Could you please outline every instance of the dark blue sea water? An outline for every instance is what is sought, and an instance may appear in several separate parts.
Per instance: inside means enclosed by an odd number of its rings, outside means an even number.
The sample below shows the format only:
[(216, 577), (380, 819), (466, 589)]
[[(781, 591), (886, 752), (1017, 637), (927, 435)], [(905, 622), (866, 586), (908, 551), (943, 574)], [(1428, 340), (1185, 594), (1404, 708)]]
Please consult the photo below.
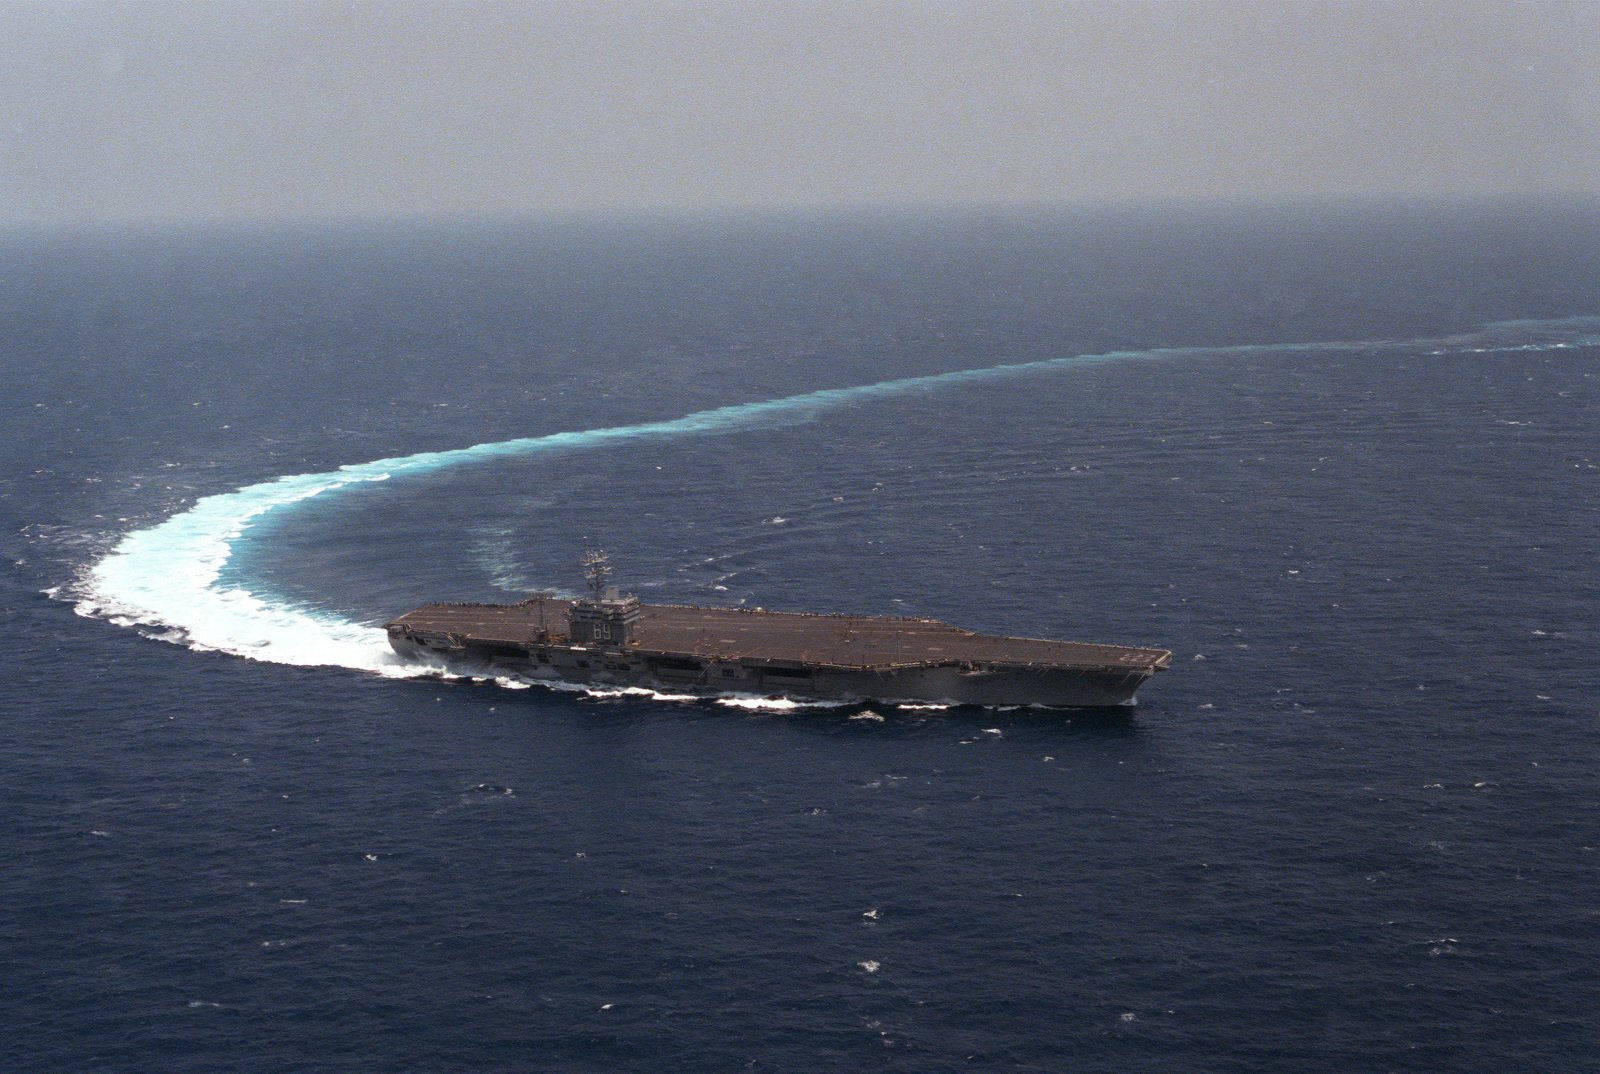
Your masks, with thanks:
[[(0, 1068), (9, 1071), (1587, 1071), (1600, 1064), (1600, 690), (1596, 521), (1600, 521), (1600, 213), (1590, 204), (852, 216), (11, 234), (0, 241), (0, 531), (5, 743), (0, 769)], [(410, 677), (387, 658), (377, 624), (427, 599), (511, 600), (532, 587), (573, 590), (584, 540), (608, 547), (624, 583), (648, 599), (935, 616), (976, 629), (1170, 647), (1175, 664), (1123, 715), (717, 704)]]

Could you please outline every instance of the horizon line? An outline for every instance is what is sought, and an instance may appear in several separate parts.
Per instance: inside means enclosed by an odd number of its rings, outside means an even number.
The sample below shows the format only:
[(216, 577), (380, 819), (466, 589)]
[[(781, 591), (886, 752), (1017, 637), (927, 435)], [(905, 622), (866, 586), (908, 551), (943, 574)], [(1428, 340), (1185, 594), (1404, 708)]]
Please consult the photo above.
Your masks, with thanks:
[(479, 210), (358, 210), (353, 212), (161, 214), (145, 216), (82, 216), (0, 219), (0, 236), (76, 232), (151, 232), (197, 230), (257, 230), (275, 228), (514, 225), (568, 225), (720, 220), (753, 222), (817, 218), (1056, 215), (1071, 214), (1109, 217), (1166, 213), (1265, 213), (1402, 209), (1432, 210), (1587, 206), (1600, 211), (1600, 190), (1488, 191), (1442, 193), (1368, 193), (1219, 197), (1160, 197), (1140, 199), (1032, 199), (1009, 201), (974, 200), (842, 201), (777, 204), (735, 203), (720, 206), (672, 204), (570, 208), (502, 208)]

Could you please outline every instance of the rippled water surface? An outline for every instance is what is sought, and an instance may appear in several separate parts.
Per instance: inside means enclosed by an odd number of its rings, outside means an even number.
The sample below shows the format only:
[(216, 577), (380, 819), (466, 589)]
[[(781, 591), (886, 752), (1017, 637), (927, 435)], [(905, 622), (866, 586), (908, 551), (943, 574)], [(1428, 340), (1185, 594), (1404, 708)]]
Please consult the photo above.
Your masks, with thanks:
[[(2, 766), (0, 1068), (79, 1071), (1589, 1070), (1595, 1058), (1597, 767), (1596, 521), (1600, 512), (1600, 218), (1578, 205), (1466, 209), (730, 220), (7, 237), (0, 245), (6, 428), (0, 481), (8, 750)], [(574, 589), (584, 541), (608, 547), (623, 582), (647, 600), (936, 616), (974, 629), (1171, 647), (1175, 663), (1122, 715), (724, 704), (422, 677), (388, 656), (380, 624), (420, 602)]]

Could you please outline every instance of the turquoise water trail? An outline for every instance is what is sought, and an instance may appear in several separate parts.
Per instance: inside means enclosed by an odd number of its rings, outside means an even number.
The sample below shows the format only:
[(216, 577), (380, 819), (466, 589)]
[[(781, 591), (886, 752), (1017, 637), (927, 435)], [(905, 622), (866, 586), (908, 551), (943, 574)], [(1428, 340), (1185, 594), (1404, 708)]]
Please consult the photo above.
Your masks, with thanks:
[(105, 618), (120, 624), (162, 628), (161, 639), (258, 660), (301, 666), (336, 666), (401, 677), (437, 671), (396, 659), (381, 629), (283, 599), (254, 585), (248, 588), (218, 581), (235, 548), (266, 515), (282, 516), (314, 497), (324, 498), (366, 483), (424, 477), (451, 468), (494, 459), (594, 450), (655, 439), (715, 436), (805, 422), (825, 412), (920, 393), (949, 391), (1002, 379), (1052, 375), (1110, 362), (1302, 354), (1388, 348), (1425, 349), (1433, 355), (1565, 349), (1594, 343), (1583, 330), (1600, 322), (1588, 318), (1488, 326), (1479, 333), (1436, 340), (1298, 343), (1112, 352), (989, 366), (810, 392), (704, 410), (672, 419), (512, 439), (351, 464), (332, 471), (284, 476), (204, 498), (160, 524), (126, 534), (107, 555), (86, 567), (71, 591), (80, 614)]

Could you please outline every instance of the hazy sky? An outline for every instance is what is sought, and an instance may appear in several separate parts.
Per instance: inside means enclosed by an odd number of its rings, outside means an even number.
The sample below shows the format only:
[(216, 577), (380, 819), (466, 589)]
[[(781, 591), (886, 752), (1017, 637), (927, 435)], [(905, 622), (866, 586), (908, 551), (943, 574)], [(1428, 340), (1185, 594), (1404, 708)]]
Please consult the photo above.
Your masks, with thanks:
[(1386, 195), (1600, 192), (1600, 3), (1062, 3), (334, 3), (0, 2), (0, 221), (559, 211), (618, 208)]

